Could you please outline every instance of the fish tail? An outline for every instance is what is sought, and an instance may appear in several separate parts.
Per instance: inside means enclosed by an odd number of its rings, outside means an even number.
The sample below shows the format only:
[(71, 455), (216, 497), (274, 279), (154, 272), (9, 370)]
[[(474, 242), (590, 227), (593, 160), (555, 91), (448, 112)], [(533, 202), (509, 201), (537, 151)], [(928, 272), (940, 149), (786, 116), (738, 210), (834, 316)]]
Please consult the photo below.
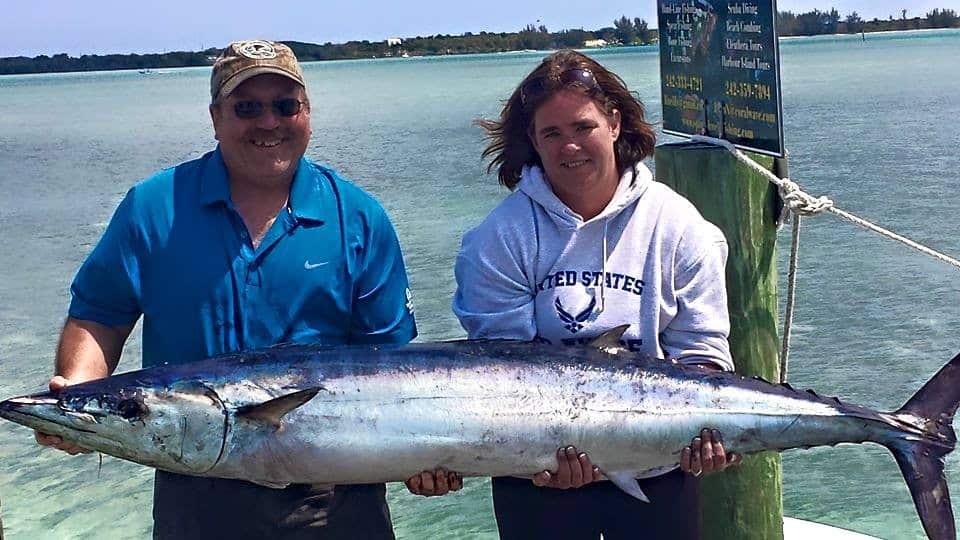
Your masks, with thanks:
[(903, 407), (890, 415), (911, 428), (913, 432), (921, 431), (917, 436), (901, 436), (885, 442), (895, 458), (907, 484), (927, 536), (934, 540), (956, 540), (955, 523), (944, 470), (944, 457), (953, 450), (956, 444), (956, 434), (951, 423), (960, 403), (960, 353), (934, 375)]

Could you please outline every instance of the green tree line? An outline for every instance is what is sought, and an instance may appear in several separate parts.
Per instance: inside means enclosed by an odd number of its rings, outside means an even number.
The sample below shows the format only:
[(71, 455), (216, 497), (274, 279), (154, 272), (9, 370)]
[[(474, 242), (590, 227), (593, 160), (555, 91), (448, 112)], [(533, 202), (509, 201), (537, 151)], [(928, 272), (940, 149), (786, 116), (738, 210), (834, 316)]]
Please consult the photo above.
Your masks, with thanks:
[[(468, 32), (461, 35), (436, 35), (404, 39), (401, 45), (388, 46), (384, 41), (351, 41), (339, 44), (330, 43), (320, 44), (286, 41), (302, 61), (371, 58), (430, 55), (482, 53), (583, 47), (586, 41), (602, 40), (611, 45), (646, 45), (657, 41), (657, 29), (651, 29), (645, 19), (624, 16), (613, 21), (613, 25), (595, 30), (569, 29), (551, 32), (543, 25), (528, 24), (518, 32)], [(212, 48), (201, 51), (191, 52), (184, 51), (152, 54), (122, 54), (70, 56), (64, 53), (48, 56), (0, 58), (0, 75), (15, 74), (132, 69), (152, 69), (210, 65), (219, 53), (219, 49)], [(960, 18), (952, 9), (936, 9), (921, 17), (907, 18), (907, 10), (902, 10), (899, 18), (864, 20), (855, 12), (842, 17), (836, 9), (796, 14), (788, 11), (777, 13), (778, 35), (786, 36), (960, 27)]]
[[(623, 17), (613, 22), (614, 26), (594, 30), (572, 29), (551, 32), (544, 26), (527, 25), (519, 32), (468, 32), (461, 35), (434, 35), (404, 39), (401, 45), (388, 46), (384, 41), (351, 41), (339, 44), (331, 43), (318, 44), (292, 41), (285, 41), (295, 52), (301, 61), (394, 57), (405, 55), (412, 56), (501, 52), (523, 50), (541, 50), (584, 47), (584, 41), (602, 39), (611, 44), (643, 45), (656, 40), (656, 30), (651, 30), (644, 19)], [(87, 55), (72, 57), (64, 53), (48, 56), (0, 58), (0, 75), (13, 74), (130, 69), (151, 69), (210, 65), (219, 53), (219, 49), (208, 49), (203, 51), (153, 54), (133, 54)]]
[(69, 56), (63, 52), (52, 56), (42, 55), (31, 58), (21, 56), (15, 57), (0, 58), (0, 74), (14, 74), (60, 72), (130, 69), (145, 69), (209, 65), (221, 50), (213, 48), (204, 51), (194, 52), (175, 52), (151, 54), (122, 54)]
[(896, 18), (892, 15), (887, 19), (875, 19), (868, 21), (863, 20), (858, 13), (854, 11), (843, 18), (835, 8), (828, 11), (815, 10), (805, 13), (797, 14), (787, 11), (777, 12), (777, 28), (779, 36), (800, 36), (903, 30), (910, 30), (960, 27), (960, 18), (953, 9), (935, 9), (924, 16), (908, 18), (906, 9), (899, 10), (900, 17)]

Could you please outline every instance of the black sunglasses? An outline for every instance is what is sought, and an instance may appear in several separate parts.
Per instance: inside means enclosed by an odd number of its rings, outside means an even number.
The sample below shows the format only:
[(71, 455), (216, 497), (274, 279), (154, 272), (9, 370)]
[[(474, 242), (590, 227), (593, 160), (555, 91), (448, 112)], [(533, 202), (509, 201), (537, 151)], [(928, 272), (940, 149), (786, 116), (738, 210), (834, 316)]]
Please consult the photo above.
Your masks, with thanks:
[[(306, 102), (293, 98), (274, 99), (270, 104), (275, 114), (282, 117), (291, 117), (301, 112)], [(265, 105), (263, 102), (250, 100), (236, 101), (233, 107), (235, 115), (239, 118), (244, 119), (252, 119), (260, 117), (264, 113)]]
[(562, 72), (556, 77), (545, 76), (532, 79), (522, 86), (520, 90), (521, 105), (525, 106), (541, 97), (549, 91), (557, 87), (575, 84), (583, 87), (589, 91), (603, 91), (591, 70), (584, 68), (572, 68)]

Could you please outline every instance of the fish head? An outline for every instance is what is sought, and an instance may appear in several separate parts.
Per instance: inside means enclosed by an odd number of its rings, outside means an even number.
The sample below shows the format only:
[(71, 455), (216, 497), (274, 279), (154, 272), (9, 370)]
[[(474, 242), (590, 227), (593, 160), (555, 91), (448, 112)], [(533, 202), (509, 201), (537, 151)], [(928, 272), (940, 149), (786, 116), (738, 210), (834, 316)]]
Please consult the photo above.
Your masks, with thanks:
[(48, 392), (15, 398), (0, 402), (0, 416), (44, 433), (54, 435), (89, 449), (172, 472), (198, 475), (210, 470), (221, 457), (227, 430), (226, 417), (223, 403), (215, 391), (200, 381), (179, 381), (168, 384), (159, 384), (155, 381), (144, 381), (118, 376), (69, 386), (58, 392)]

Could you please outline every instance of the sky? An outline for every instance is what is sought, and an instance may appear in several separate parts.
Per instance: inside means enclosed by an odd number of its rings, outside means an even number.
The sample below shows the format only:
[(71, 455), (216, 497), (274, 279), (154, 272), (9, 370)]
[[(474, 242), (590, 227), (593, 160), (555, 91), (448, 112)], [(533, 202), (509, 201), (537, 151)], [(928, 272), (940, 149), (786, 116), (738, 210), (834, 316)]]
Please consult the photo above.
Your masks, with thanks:
[[(139, 2), (127, 0), (5, 0), (0, 3), (0, 57), (50, 55), (65, 52), (73, 56), (84, 54), (140, 53), (221, 48), (232, 40), (258, 38), (319, 43), (361, 40), (379, 41), (391, 37), (409, 37), (470, 32), (514, 32), (529, 24), (544, 25), (551, 31), (573, 28), (592, 30), (607, 26), (622, 15), (644, 18), (656, 27), (656, 0), (601, 0), (590, 2), (579, 0), (407, 0), (403, 1), (369, 0), (274, 0), (270, 2), (247, 0), (166, 0), (162, 2)], [(843, 17), (855, 10), (863, 19), (900, 17), (900, 11), (906, 8), (908, 17), (921, 16), (935, 8), (949, 8), (960, 13), (960, 0), (779, 0), (778, 9), (795, 13), (835, 7)]]

